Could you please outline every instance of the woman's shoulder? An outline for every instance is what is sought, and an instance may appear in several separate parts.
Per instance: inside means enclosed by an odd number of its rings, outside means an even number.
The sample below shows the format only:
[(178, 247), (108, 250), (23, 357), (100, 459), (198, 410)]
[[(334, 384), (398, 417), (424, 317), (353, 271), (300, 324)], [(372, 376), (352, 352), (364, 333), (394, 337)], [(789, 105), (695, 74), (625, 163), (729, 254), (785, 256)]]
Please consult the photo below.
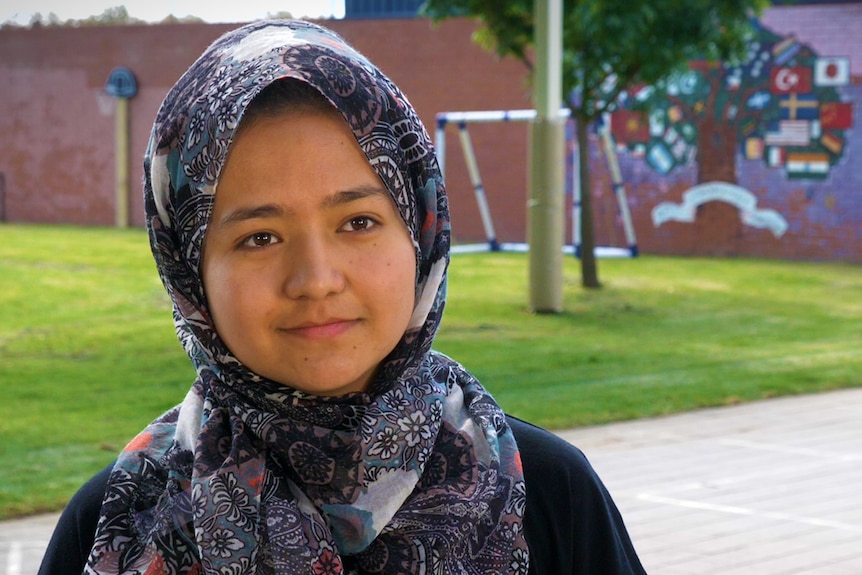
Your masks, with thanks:
[(113, 462), (93, 477), (77, 491), (61, 514), (43, 558), (38, 575), (80, 575), (94, 541), (96, 528), (110, 473), (113, 466)]
[(507, 422), (512, 430), (522, 455), (522, 462), (536, 471), (547, 471), (553, 473), (593, 473), (592, 468), (583, 452), (575, 446), (550, 431), (513, 416), (507, 414)]
[(637, 556), (622, 518), (609, 492), (583, 452), (578, 448), (549, 431), (509, 415), (508, 422), (517, 442), (523, 467), (526, 487), (526, 505), (524, 525), (527, 540), (531, 553), (530, 575), (579, 573), (588, 574), (643, 574), (644, 570)]

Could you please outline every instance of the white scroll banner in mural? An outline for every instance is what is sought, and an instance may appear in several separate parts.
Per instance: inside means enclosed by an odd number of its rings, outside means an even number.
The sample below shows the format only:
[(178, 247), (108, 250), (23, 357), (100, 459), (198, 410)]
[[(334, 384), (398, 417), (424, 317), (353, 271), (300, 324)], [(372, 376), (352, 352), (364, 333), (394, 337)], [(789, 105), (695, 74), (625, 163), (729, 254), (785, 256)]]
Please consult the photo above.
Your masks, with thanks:
[(740, 210), (742, 222), (746, 225), (771, 231), (775, 237), (781, 237), (787, 229), (788, 225), (786, 220), (777, 211), (769, 209), (757, 209), (757, 198), (749, 191), (737, 185), (723, 182), (709, 182), (692, 187), (683, 194), (683, 203), (663, 202), (655, 206), (651, 213), (654, 226), (658, 227), (669, 221), (675, 221), (691, 223), (695, 221), (697, 207), (711, 201), (721, 201), (735, 206)]

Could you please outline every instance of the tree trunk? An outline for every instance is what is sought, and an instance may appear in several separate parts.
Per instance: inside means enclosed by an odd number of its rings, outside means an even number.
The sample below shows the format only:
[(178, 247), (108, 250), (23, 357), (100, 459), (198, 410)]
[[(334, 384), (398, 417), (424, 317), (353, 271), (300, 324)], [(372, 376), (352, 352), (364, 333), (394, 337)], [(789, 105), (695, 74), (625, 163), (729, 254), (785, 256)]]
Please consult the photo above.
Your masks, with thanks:
[[(736, 183), (736, 160), (738, 143), (736, 137), (736, 127), (732, 122), (715, 120), (710, 113), (698, 124), (697, 158), (698, 174), (697, 183), (718, 182)], [(693, 252), (698, 255), (711, 256), (733, 256), (738, 254), (743, 228), (738, 208), (730, 204), (719, 201), (713, 201), (700, 205), (697, 209), (695, 228), (693, 238), (694, 243)]]
[(576, 116), (576, 123), (579, 158), (579, 179), (581, 207), (580, 212), (581, 248), (580, 256), (582, 279), (582, 287), (595, 289), (601, 287), (598, 277), (597, 262), (595, 256), (595, 248), (592, 191), (590, 183), (588, 124), (584, 118)]
[(708, 113), (697, 125), (697, 147), (696, 160), (698, 167), (698, 184), (713, 181), (720, 181), (730, 183), (736, 183), (736, 157), (738, 143), (736, 137), (736, 126), (731, 122), (721, 122), (714, 118)]

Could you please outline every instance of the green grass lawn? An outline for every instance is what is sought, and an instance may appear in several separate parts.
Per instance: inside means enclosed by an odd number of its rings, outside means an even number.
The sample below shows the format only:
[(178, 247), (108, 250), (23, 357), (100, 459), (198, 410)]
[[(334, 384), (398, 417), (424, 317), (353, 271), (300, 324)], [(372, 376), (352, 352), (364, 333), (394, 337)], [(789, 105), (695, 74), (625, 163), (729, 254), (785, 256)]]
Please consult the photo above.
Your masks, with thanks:
[[(744, 260), (719, 260), (652, 257), (600, 261), (601, 291), (580, 289), (578, 261), (566, 257), (565, 314), (536, 316), (527, 312), (527, 257), (523, 254), (456, 255), (451, 265), (448, 306), (436, 348), (459, 360), (481, 379), (507, 411), (553, 429), (664, 414), (767, 397), (862, 385), (862, 266)], [(81, 483), (104, 464), (147, 422), (182, 399), (194, 374), (174, 335), (169, 303), (156, 274), (144, 231), (38, 226), (0, 225), (0, 388), (4, 393), (0, 408), (0, 518), (60, 508)]]

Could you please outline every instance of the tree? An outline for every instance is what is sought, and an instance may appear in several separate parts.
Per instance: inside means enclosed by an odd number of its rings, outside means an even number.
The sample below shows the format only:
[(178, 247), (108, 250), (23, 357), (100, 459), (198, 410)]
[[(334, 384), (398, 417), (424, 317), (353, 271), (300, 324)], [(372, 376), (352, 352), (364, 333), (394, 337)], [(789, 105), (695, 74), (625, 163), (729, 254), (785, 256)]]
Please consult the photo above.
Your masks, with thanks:
[(769, 167), (785, 169), (789, 178), (825, 179), (844, 152), (845, 130), (851, 126), (852, 104), (842, 101), (835, 87), (849, 82), (849, 62), (846, 58), (820, 57), (808, 46), (791, 37), (782, 37), (759, 26), (742, 59), (734, 64), (703, 61), (690, 61), (689, 69), (669, 77), (658, 85), (625, 93), (619, 113), (625, 117), (628, 110), (647, 109), (649, 113), (645, 129), (637, 130), (647, 138), (621, 136), (616, 142), (643, 156), (650, 167), (664, 175), (695, 157), (712, 158), (711, 162), (698, 162), (697, 184), (715, 181), (737, 183), (736, 162), (738, 145), (746, 159), (764, 161)]
[[(37, 12), (30, 19), (28, 25), (20, 25), (12, 21), (7, 21), (0, 24), (0, 29), (9, 28), (71, 27), (81, 27), (149, 24), (147, 21), (131, 16), (124, 5), (106, 8), (101, 14), (91, 16), (81, 19), (75, 19), (61, 20), (54, 12), (50, 12), (47, 16)], [(189, 16), (178, 18), (172, 15), (167, 15), (159, 24), (168, 24), (203, 23), (204, 19), (194, 16)], [(279, 11), (279, 15), (285, 14)]]
[(141, 24), (146, 23), (142, 20), (131, 16), (123, 5), (106, 8), (100, 15), (96, 15), (80, 20), (72, 20), (67, 23), (76, 26), (91, 26)]
[(4, 22), (0, 28), (16, 28), (27, 27), (31, 28), (50, 27), (80, 27), (110, 25), (119, 25), (142, 24), (147, 23), (140, 19), (130, 16), (125, 6), (108, 7), (100, 14), (81, 19), (74, 19), (62, 20), (52, 11), (46, 16), (38, 12), (32, 15), (27, 26), (21, 26), (11, 21)]
[[(753, 32), (752, 19), (768, 4), (767, 0), (630, 0), (565, 0), (563, 30), (563, 94), (575, 121), (580, 154), (581, 224), (582, 241), (581, 260), (582, 286), (589, 288), (600, 288), (596, 261), (588, 154), (589, 130), (591, 123), (616, 106), (618, 95), (629, 86), (654, 84), (685, 66), (689, 60), (698, 59), (731, 61), (741, 54)], [(523, 62), (532, 71), (530, 50), (533, 40), (533, 0), (427, 0), (423, 10), (435, 23), (450, 17), (469, 16), (479, 19), (480, 27), (474, 39), (478, 44), (502, 57), (513, 57)]]

